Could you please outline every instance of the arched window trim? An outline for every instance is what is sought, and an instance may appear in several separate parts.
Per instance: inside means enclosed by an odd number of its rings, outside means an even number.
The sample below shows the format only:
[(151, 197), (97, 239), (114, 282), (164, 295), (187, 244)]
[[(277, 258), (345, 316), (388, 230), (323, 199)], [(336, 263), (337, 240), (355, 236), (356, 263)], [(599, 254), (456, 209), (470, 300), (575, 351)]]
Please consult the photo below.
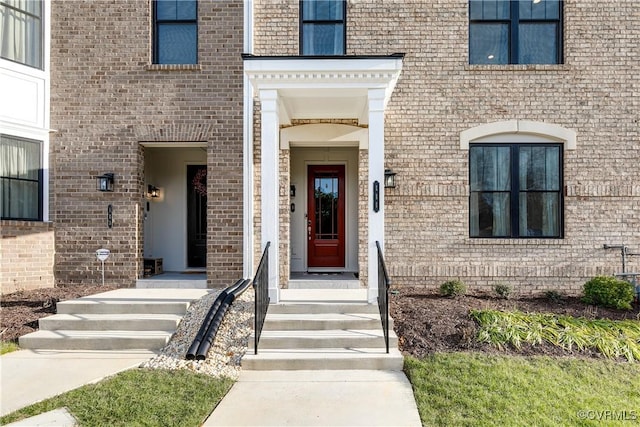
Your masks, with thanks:
[(522, 120), (511, 120), (507, 121), (494, 122), (477, 126), (466, 130), (460, 133), (460, 148), (467, 151), (471, 142), (500, 142), (500, 136), (511, 135), (532, 136), (527, 142), (536, 143), (537, 142), (563, 142), (565, 150), (575, 150), (577, 145), (576, 140), (576, 131), (553, 124), (541, 122)]

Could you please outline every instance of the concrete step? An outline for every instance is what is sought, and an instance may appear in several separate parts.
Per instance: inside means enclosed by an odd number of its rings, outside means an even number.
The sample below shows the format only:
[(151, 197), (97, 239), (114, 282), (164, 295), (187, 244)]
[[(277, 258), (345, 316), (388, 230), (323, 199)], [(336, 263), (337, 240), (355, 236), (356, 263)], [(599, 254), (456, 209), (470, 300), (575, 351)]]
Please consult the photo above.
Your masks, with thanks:
[(270, 305), (268, 309), (268, 313), (277, 314), (310, 314), (333, 313), (365, 313), (374, 314), (379, 313), (378, 305), (363, 303), (325, 303), (321, 302), (311, 303), (302, 303), (283, 302), (283, 303)]
[[(263, 331), (260, 338), (259, 349), (284, 349), (288, 348), (305, 349), (336, 348), (385, 348), (383, 332), (381, 328), (376, 329), (358, 330), (323, 330)], [(389, 343), (391, 347), (397, 347), (398, 340), (396, 334), (390, 329)], [(249, 341), (249, 348), (252, 352), (254, 348), (254, 336), (252, 335)]]
[(319, 350), (315, 349), (302, 349), (294, 348), (292, 349), (260, 349), (258, 356), (248, 352), (242, 359), (242, 368), (248, 370), (358, 370), (367, 369), (400, 371), (403, 367), (403, 358), (397, 348), (391, 348), (388, 355), (384, 349), (374, 348), (332, 348)]
[(93, 299), (88, 297), (62, 302), (57, 303), (57, 314), (130, 314), (134, 313), (139, 314), (173, 314), (184, 315), (189, 305), (188, 301), (157, 301), (135, 300), (105, 301), (98, 299)]
[(46, 317), (39, 320), (39, 330), (83, 330), (106, 331), (115, 330), (148, 331), (175, 331), (182, 317), (176, 314), (145, 314), (138, 313), (134, 314), (58, 314)]
[[(331, 313), (309, 314), (287, 314), (267, 313), (263, 329), (272, 331), (279, 330), (328, 330), (351, 329), (377, 329), (381, 328), (381, 323), (379, 314), (364, 313)], [(390, 320), (390, 329), (393, 326)]]
[(138, 349), (157, 350), (166, 345), (172, 335), (171, 331), (123, 331), (119, 330), (105, 331), (93, 331), (59, 330), (53, 331), (41, 330), (26, 335), (19, 338), (19, 344), (21, 348), (26, 349), (71, 350), (111, 350)]
[(135, 349), (158, 350), (167, 343), (192, 301), (202, 297), (208, 293), (208, 289), (145, 289), (123, 288), (73, 300), (57, 303), (57, 314), (39, 320), (40, 330), (24, 336), (19, 339), (20, 346), (27, 349), (50, 350), (126, 350)]

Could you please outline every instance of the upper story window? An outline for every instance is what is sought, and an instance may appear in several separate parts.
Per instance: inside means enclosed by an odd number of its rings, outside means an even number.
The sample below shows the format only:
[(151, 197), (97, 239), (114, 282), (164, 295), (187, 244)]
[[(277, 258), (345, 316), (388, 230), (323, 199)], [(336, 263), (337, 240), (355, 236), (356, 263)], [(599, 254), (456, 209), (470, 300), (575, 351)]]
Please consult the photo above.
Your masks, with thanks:
[(43, 35), (42, 2), (38, 0), (0, 0), (0, 57), (36, 68), (43, 69)]
[(42, 221), (42, 213), (43, 197), (42, 190), (43, 186), (42, 161), (42, 142), (4, 135), (0, 135), (0, 213), (2, 219), (34, 220)]
[(342, 0), (302, 0), (300, 3), (301, 14), (300, 25), (300, 49), (302, 55), (344, 55), (346, 50), (345, 24), (346, 22), (346, 2)]
[(562, 144), (506, 144), (502, 143), (496, 144), (470, 144), (470, 237), (533, 238), (561, 238), (563, 234), (562, 217)]
[(469, 30), (469, 64), (562, 64), (562, 0), (469, 0), (470, 25)]
[(154, 0), (153, 5), (154, 31), (153, 62), (157, 64), (197, 64), (197, 0)]

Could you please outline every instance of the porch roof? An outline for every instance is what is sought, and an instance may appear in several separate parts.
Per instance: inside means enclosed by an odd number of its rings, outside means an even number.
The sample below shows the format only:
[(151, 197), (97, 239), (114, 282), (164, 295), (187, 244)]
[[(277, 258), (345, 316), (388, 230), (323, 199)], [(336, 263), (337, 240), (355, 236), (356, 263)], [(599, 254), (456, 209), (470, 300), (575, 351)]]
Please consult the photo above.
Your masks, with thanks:
[(368, 94), (369, 89), (385, 89), (385, 107), (389, 100), (401, 73), (404, 53), (383, 56), (258, 56), (243, 54), (244, 70), (249, 79), (254, 90), (276, 90), (278, 94), (280, 124), (290, 124), (292, 119), (357, 119), (360, 124), (368, 124), (369, 113)]

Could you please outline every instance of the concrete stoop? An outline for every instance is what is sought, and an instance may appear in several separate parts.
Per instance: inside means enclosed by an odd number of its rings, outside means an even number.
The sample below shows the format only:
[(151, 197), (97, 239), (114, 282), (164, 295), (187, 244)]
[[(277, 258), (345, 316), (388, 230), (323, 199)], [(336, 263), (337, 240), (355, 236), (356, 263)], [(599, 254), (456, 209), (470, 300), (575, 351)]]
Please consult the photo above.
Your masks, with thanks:
[(194, 289), (132, 289), (128, 288), (98, 294), (73, 300), (60, 302), (56, 305), (58, 314), (39, 319), (39, 331), (19, 337), (19, 346), (24, 349), (45, 350), (130, 350), (134, 349), (157, 350), (167, 344), (192, 301), (205, 295), (208, 290)]
[(393, 331), (393, 324), (390, 318), (390, 353), (386, 353), (382, 328), (377, 305), (362, 303), (338, 303), (334, 301), (307, 303), (284, 302), (270, 306), (267, 315), (261, 336), (258, 355), (254, 354), (253, 335), (250, 339), (250, 347), (242, 361), (242, 368), (248, 370), (402, 370), (403, 358), (397, 347), (397, 337)]

